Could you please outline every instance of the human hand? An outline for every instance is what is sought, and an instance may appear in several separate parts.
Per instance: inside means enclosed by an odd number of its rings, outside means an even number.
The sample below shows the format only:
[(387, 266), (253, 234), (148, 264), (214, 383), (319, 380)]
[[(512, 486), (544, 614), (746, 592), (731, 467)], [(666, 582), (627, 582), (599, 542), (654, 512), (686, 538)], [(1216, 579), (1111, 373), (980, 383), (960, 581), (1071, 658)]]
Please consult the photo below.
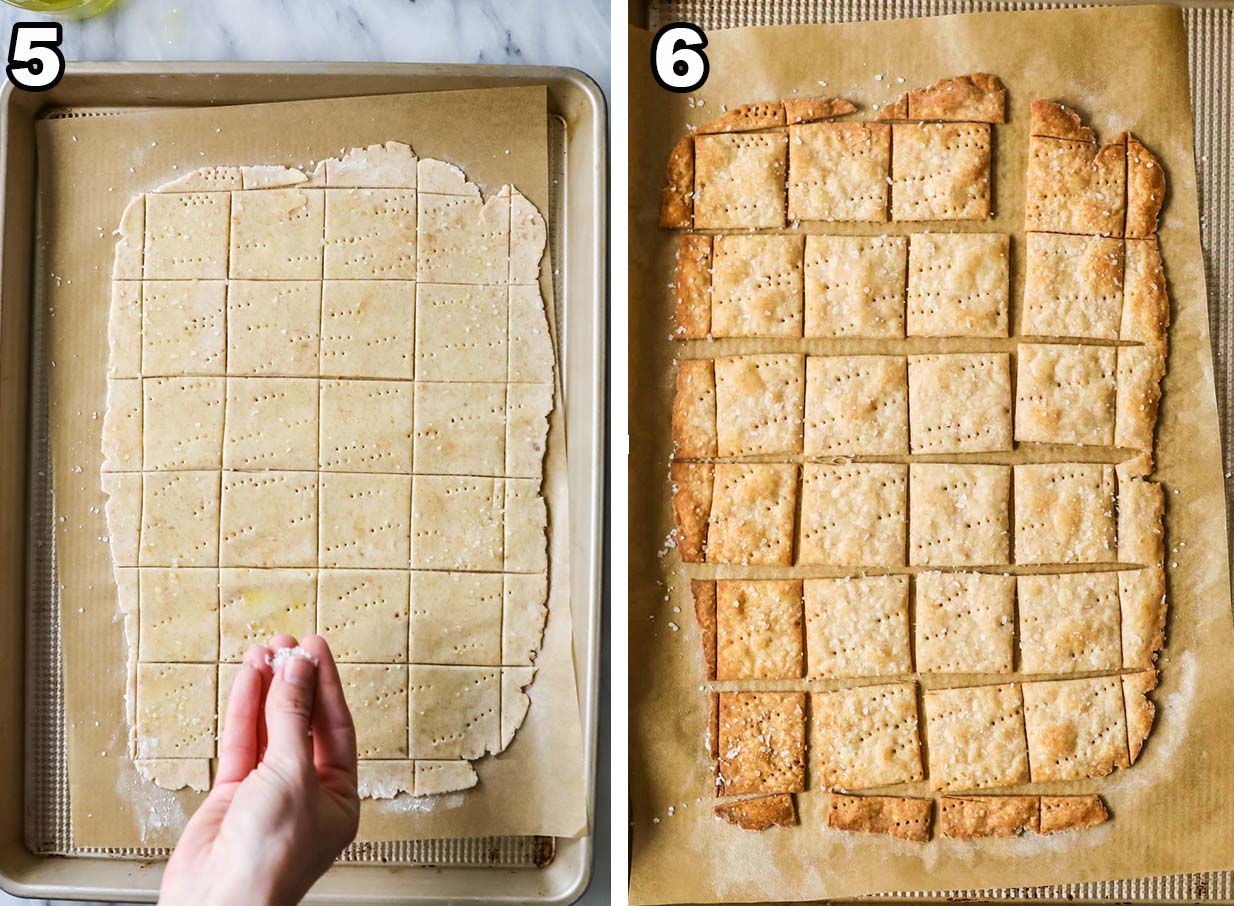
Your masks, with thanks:
[(295, 638), (280, 634), (268, 646), (252, 645), (235, 679), (220, 740), (217, 773), (212, 789), (185, 829), (165, 869), (159, 901), (164, 906), (186, 906), (199, 903), (274, 906), (297, 903), (356, 834), (359, 818), (355, 729), (330, 650), (324, 639), (312, 635), (299, 644), (317, 660), (317, 665), (302, 657), (287, 657), (276, 676), (265, 659), (279, 649), (295, 647)]

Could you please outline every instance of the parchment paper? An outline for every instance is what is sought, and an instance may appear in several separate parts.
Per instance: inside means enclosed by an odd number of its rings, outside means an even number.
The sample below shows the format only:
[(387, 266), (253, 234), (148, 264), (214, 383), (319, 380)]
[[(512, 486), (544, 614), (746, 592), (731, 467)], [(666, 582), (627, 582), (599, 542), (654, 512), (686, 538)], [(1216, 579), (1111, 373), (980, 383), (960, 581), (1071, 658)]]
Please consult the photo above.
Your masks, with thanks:
[[(456, 163), (488, 194), (507, 182), (516, 185), (547, 216), (549, 209), (545, 89), (529, 88), (429, 93), (216, 108), (167, 110), (42, 121), (38, 133), (42, 259), (45, 264), (43, 304), (49, 307), (50, 413), (70, 784), (74, 845), (81, 847), (169, 847), (202, 796), (188, 791), (169, 793), (142, 779), (127, 756), (124, 711), (125, 647), (111, 571), (100, 481), (100, 435), (104, 405), (113, 232), (128, 198), (206, 164), (281, 164), (301, 167), (350, 147), (393, 140), (409, 143), (419, 155)], [(423, 800), (364, 801), (359, 840), (382, 840), (491, 835), (581, 836), (587, 825), (581, 731), (572, 649), (564, 418), (558, 377), (557, 404), (551, 419), (544, 488), (550, 519), (550, 615), (526, 721), (505, 753), (475, 762), (481, 781), (471, 791)], [(553, 312), (550, 266), (546, 253), (540, 280), (548, 312)]]
[[(638, 903), (821, 899), (893, 891), (1040, 885), (1234, 868), (1234, 807), (1229, 794), (1234, 769), (1234, 656), (1220, 448), (1199, 231), (1185, 41), (1181, 12), (1169, 7), (980, 14), (878, 23), (723, 30), (709, 33), (710, 77), (702, 91), (675, 96), (657, 87), (648, 70), (649, 35), (637, 29), (631, 33), (630, 457), (631, 525), (638, 527), (630, 542), (632, 901)], [(669, 340), (676, 235), (655, 228), (666, 154), (686, 126), (719, 117), (723, 104), (822, 94), (849, 98), (869, 109), (941, 77), (975, 71), (998, 73), (1009, 88), (1009, 124), (995, 127), (994, 215), (989, 223), (947, 224), (945, 230), (1011, 232), (1013, 319), (1022, 293), (1023, 191), (1029, 102), (1037, 96), (1058, 99), (1079, 109), (1105, 139), (1128, 127), (1162, 158), (1171, 182), (1160, 237), (1173, 303), (1170, 358), (1158, 434), (1158, 478), (1167, 486), (1168, 575), (1171, 606), (1156, 726), (1137, 765), (1098, 781), (1023, 787), (1025, 791), (1100, 792), (1114, 819), (1097, 830), (1055, 836), (969, 842), (935, 840), (923, 846), (872, 835), (841, 834), (825, 827), (826, 795), (816, 788), (798, 797), (801, 826), (751, 834), (722, 823), (711, 815), (711, 766), (703, 748), (706, 708), (700, 657), (686, 574), (675, 552), (661, 546), (672, 527), (667, 476), (673, 359), (684, 347)], [(806, 348), (811, 353), (887, 350), (885, 342), (727, 340), (695, 346), (695, 356)], [(810, 224), (803, 231), (866, 234), (882, 231), (869, 225)], [(999, 341), (946, 341), (932, 349), (1005, 348)], [(923, 225), (890, 224), (887, 232), (919, 232)], [(896, 346), (914, 352), (914, 340)]]

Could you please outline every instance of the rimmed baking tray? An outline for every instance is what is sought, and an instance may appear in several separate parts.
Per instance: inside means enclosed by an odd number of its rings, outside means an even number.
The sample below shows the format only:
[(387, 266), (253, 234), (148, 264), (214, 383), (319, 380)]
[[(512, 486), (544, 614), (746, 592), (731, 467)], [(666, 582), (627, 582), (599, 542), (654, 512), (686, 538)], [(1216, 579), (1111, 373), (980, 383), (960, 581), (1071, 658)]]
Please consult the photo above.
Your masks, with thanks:
[[(559, 364), (566, 410), (570, 505), (571, 595), (589, 807), (594, 805), (598, 706), (605, 432), (607, 203), (606, 108), (601, 90), (583, 74), (565, 68), (402, 64), (166, 63), (73, 64), (57, 87), (37, 95), (5, 87), (0, 96), (0, 481), (0, 804), (0, 887), (25, 896), (151, 901), (156, 897), (163, 864), (140, 853), (75, 849), (66, 828), (69, 809), (64, 763), (57, 623), (54, 612), (54, 549), (36, 542), (38, 524), (52, 520), (45, 455), (45, 373), (37, 348), (36, 121), (43, 116), (101, 116), (136, 107), (192, 107), (535, 84), (547, 87), (550, 124), (550, 246), (553, 258)], [(463, 840), (356, 844), (315, 887), (306, 903), (570, 902), (583, 893), (590, 876), (592, 838), (492, 837)]]

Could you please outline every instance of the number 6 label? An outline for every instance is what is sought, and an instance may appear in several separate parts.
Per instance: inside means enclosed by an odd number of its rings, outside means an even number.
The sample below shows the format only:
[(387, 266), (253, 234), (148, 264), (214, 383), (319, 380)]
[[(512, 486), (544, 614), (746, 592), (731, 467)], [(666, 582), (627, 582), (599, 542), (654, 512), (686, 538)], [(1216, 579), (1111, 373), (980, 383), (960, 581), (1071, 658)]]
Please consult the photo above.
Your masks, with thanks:
[(63, 37), (60, 23), (22, 22), (13, 26), (6, 70), (7, 78), (16, 86), (27, 91), (45, 91), (55, 86), (63, 77), (65, 70), (65, 59), (60, 49)]
[(681, 93), (695, 90), (704, 84), (709, 74), (709, 61), (702, 49), (707, 46), (707, 39), (703, 31), (695, 24), (679, 22), (664, 26), (656, 35), (651, 46), (651, 62), (653, 75), (660, 86), (670, 91)]

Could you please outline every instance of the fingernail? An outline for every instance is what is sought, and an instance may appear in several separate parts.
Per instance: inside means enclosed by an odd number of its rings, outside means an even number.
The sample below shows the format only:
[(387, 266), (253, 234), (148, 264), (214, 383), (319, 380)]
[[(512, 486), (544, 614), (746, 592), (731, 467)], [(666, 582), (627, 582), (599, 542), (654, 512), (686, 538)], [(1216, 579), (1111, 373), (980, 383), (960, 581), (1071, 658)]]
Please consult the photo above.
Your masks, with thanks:
[(304, 687), (311, 686), (315, 680), (315, 666), (312, 661), (303, 657), (293, 656), (288, 658), (283, 664), (282, 673), (284, 681), (292, 685)]

